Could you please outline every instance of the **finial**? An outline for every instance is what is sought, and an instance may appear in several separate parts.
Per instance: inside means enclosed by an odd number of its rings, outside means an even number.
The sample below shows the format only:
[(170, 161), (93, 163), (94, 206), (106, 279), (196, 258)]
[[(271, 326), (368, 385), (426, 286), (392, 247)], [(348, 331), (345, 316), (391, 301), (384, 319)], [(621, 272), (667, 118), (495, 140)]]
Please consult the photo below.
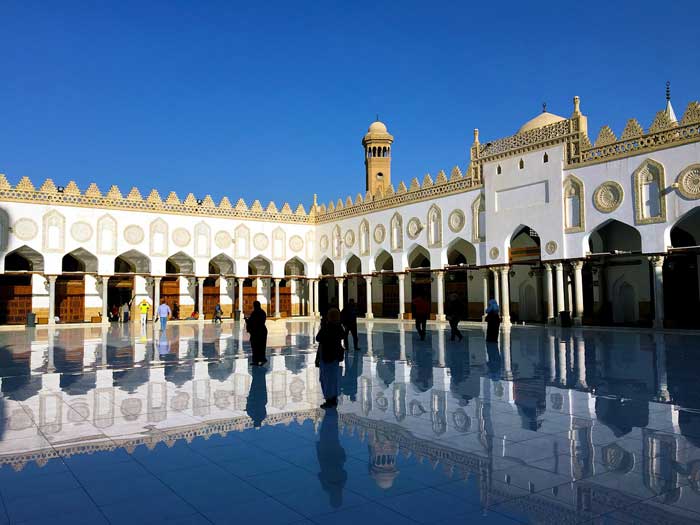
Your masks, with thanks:
[(478, 128), (474, 128), (474, 143), (479, 143), (479, 130)]
[(543, 102), (542, 105), (542, 112), (545, 113), (546, 111), (546, 106), (547, 106), (546, 102)]
[(666, 84), (666, 100), (669, 101), (670, 101), (671, 97), (670, 92), (670, 81), (667, 81)]
[(379, 121), (379, 117), (377, 112), (376, 117), (376, 121), (378, 122)]
[(574, 96), (573, 102), (574, 106), (574, 109), (573, 114), (576, 115), (580, 115), (580, 100), (579, 96)]
[(313, 204), (315, 208), (317, 205), (317, 195), (318, 194), (314, 193), (313, 198)]

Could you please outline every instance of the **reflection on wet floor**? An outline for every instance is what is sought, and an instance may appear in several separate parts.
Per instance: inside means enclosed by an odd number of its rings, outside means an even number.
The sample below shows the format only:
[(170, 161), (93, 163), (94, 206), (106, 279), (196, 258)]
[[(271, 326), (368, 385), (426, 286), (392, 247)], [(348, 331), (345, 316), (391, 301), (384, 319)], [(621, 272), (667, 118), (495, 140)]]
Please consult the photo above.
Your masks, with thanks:
[(533, 523), (695, 523), (700, 521), (700, 391), (697, 382), (699, 335), (645, 331), (515, 327), (502, 333), (498, 344), (486, 345), (481, 327), (466, 327), (463, 342), (450, 342), (444, 330), (433, 327), (421, 342), (407, 323), (375, 322), (361, 324), (360, 351), (348, 353), (342, 372), (339, 410), (323, 413), (314, 342), (316, 321), (288, 321), (285, 333), (273, 334), (266, 368), (249, 367), (250, 347), (240, 324), (170, 326), (165, 334), (123, 325), (77, 329), (46, 328), (0, 333), (0, 374), (2, 391), (0, 441), (0, 522), (133, 523), (349, 522), (398, 523)]

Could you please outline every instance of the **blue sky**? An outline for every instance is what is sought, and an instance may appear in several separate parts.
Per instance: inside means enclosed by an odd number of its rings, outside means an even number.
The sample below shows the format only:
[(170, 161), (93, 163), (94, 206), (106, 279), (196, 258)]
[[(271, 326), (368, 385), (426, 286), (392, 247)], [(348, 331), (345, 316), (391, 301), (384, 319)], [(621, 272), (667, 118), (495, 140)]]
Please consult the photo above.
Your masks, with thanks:
[(0, 170), (13, 183), (26, 174), (38, 183), (50, 176), (58, 185), (74, 179), (83, 190), (94, 180), (104, 190), (117, 183), (125, 194), (135, 184), (145, 196), (154, 186), (164, 198), (169, 192), (238, 199), (309, 204), (315, 191), (323, 203), (365, 191), (361, 138), (377, 113), (394, 135), (392, 182), (467, 165), (473, 127), (480, 127), (482, 142), (511, 134), (547, 102), (548, 110), (568, 117), (573, 95), (580, 95), (593, 139), (601, 126), (608, 123), (619, 136), (627, 119), (635, 116), (646, 128), (664, 104), (664, 81), (671, 80), (674, 105), (679, 118), (689, 101), (700, 99), (700, 40), (696, 34), (700, 2), (512, 2), (307, 2), (251, 3), (151, 0), (147, 2), (62, 2), (4, 1), (0, 7), (0, 109), (3, 131), (0, 141)]

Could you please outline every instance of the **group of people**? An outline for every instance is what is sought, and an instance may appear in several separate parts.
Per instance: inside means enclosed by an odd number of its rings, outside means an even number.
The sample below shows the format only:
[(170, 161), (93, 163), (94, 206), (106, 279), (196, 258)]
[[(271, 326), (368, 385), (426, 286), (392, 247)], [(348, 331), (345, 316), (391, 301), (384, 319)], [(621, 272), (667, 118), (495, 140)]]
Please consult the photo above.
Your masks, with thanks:
[(109, 315), (109, 320), (112, 322), (128, 323), (130, 319), (130, 311), (132, 302), (131, 301), (120, 304), (122, 305), (118, 306), (114, 303), (108, 313)]

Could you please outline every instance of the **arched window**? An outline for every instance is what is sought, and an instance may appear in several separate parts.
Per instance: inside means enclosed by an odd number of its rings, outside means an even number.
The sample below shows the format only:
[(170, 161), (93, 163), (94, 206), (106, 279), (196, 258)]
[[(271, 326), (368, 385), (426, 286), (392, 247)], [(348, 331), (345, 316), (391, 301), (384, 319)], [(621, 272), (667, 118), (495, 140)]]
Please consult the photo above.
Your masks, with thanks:
[(497, 174), (501, 175), (500, 174), (502, 173), (502, 169), (500, 165), (498, 165), (497, 168)]
[(583, 194), (583, 183), (573, 175), (569, 175), (565, 180), (563, 186), (563, 192), (565, 220), (565, 233), (574, 233), (584, 231), (584, 219)]
[(520, 159), (519, 162), (519, 169), (524, 169), (524, 163), (523, 159)]
[(483, 193), (476, 198), (472, 204), (472, 241), (476, 243), (485, 241), (485, 203)]
[(666, 221), (666, 212), (665, 197), (662, 192), (665, 185), (665, 179), (663, 165), (648, 158), (634, 173), (635, 213), (637, 222), (641, 224), (646, 224), (662, 222)]
[(429, 209), (428, 216), (428, 237), (429, 245), (433, 247), (439, 246), (441, 245), (442, 237), (441, 210), (435, 204)]
[(390, 239), (390, 243), (392, 251), (398, 251), (402, 250), (403, 246), (403, 231), (402, 220), (401, 216), (396, 212), (391, 219)]
[(333, 242), (332, 246), (333, 258), (339, 259), (342, 255), (342, 240), (340, 228), (337, 224), (333, 231)]
[(363, 220), (360, 225), (359, 238), (360, 255), (364, 256), (369, 255), (370, 249), (369, 224), (367, 220)]
[(549, 159), (548, 154), (545, 152), (543, 156), (543, 163), (548, 163)]

